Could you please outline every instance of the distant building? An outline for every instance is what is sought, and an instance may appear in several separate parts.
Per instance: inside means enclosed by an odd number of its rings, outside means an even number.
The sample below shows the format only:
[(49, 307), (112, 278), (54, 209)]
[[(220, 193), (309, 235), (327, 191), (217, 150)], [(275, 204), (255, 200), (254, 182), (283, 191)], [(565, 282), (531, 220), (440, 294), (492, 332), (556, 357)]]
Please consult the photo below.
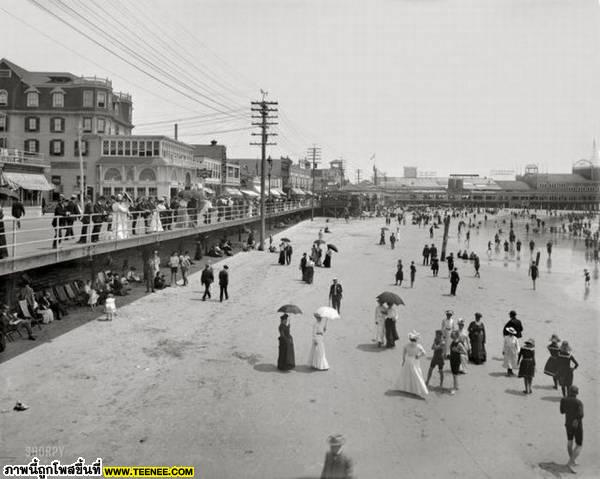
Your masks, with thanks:
[(403, 174), (404, 178), (417, 178), (417, 172), (418, 168), (414, 166), (405, 166), (403, 169)]

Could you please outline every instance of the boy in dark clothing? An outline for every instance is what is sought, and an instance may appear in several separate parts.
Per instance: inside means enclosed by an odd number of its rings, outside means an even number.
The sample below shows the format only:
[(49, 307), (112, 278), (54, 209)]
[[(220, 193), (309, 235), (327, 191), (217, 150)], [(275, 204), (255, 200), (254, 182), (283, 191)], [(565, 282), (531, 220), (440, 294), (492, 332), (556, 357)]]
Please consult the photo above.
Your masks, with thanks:
[[(583, 404), (577, 397), (579, 390), (577, 386), (573, 385), (569, 389), (568, 396), (561, 399), (560, 406), (560, 410), (561, 414), (565, 414), (565, 426), (567, 434), (568, 443), (567, 447), (569, 458), (567, 466), (575, 474), (573, 467), (577, 465), (575, 461), (581, 452), (583, 440), (583, 431), (582, 420), (584, 415)], [(576, 446), (573, 449), (573, 439), (575, 439)]]

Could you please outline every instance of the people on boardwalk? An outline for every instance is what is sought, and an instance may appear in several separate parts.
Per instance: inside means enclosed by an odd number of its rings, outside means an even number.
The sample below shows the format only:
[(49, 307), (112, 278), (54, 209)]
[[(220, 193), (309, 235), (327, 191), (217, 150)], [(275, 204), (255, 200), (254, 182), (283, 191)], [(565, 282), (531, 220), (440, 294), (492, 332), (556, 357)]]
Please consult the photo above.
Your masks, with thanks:
[(524, 378), (524, 394), (532, 394), (532, 381), (535, 374), (535, 341), (531, 338), (525, 341), (523, 347), (520, 348), (518, 358), (519, 371), (518, 376)]
[(121, 194), (117, 194), (116, 200), (112, 205), (112, 228), (114, 239), (119, 240), (128, 238), (129, 234), (128, 227), (129, 205), (126, 199)]
[(329, 291), (329, 303), (332, 308), (336, 309), (338, 313), (340, 313), (341, 303), (342, 298), (343, 294), (343, 286), (339, 283), (337, 278), (333, 278)]
[(431, 267), (433, 277), (437, 277), (439, 272), (439, 260), (436, 256), (435, 258), (433, 258), (432, 257), (430, 269)]
[(431, 348), (433, 352), (433, 354), (427, 376), (426, 385), (428, 388), (430, 382), (433, 371), (437, 366), (440, 379), (440, 388), (443, 388), (444, 369), (445, 355), (444, 356), (445, 345), (444, 338), (442, 330), (435, 330), (435, 336), (434, 341)]
[(426, 244), (423, 249), (422, 251), (423, 261), (423, 265), (429, 265), (430, 251), (429, 246)]
[(418, 341), (420, 336), (416, 331), (412, 331), (408, 335), (409, 342), (404, 346), (403, 351), (402, 364), (399, 378), (396, 383), (395, 389), (412, 394), (423, 397), (427, 396), (429, 391), (425, 382), (420, 365), (420, 358), (425, 356), (426, 352), (422, 346)]
[(329, 364), (326, 358), (324, 342), (324, 335), (326, 331), (325, 321), (319, 316), (315, 316), (316, 319), (312, 331), (312, 343), (308, 363), (313, 369), (320, 370), (329, 370)]
[(290, 333), (290, 322), (288, 314), (284, 314), (280, 317), (279, 334), (279, 351), (277, 365), (277, 369), (285, 371), (290, 370), (295, 368), (295, 361), (294, 344), (293, 339)]
[(351, 459), (342, 452), (342, 448), (345, 443), (344, 437), (340, 434), (335, 434), (337, 435), (330, 436), (328, 440), (330, 448), (326, 455), (321, 475), (321, 479), (353, 479), (353, 464)]
[(305, 269), (305, 282), (308, 284), (312, 284), (314, 279), (315, 265), (315, 264), (312, 259), (308, 259)]
[(559, 352), (557, 356), (557, 376), (558, 382), (561, 388), (562, 395), (566, 396), (568, 389), (573, 383), (574, 373), (573, 375), (574, 370), (578, 368), (579, 364), (572, 355), (572, 350), (568, 342), (569, 341), (562, 341)]
[[(576, 473), (575, 467), (577, 466), (576, 460), (581, 452), (583, 443), (583, 427), (582, 420), (584, 416), (584, 410), (583, 403), (576, 397), (579, 393), (579, 388), (572, 384), (568, 389), (568, 395), (562, 398), (560, 404), (560, 413), (565, 415), (565, 426), (567, 437), (567, 449), (569, 457), (567, 465), (571, 472)], [(575, 447), (573, 447), (573, 441), (575, 441)]]
[(483, 315), (479, 312), (475, 312), (475, 320), (470, 323), (468, 329), (469, 336), (471, 347), (471, 353), (469, 359), (476, 364), (481, 364), (485, 362), (487, 358), (485, 346), (486, 341), (485, 328), (481, 319)]
[(503, 354), (503, 366), (507, 371), (507, 376), (514, 376), (513, 369), (517, 368), (518, 360), (518, 354), (519, 346), (517, 338), (517, 331), (512, 327), (505, 328), (507, 333), (504, 337)]
[(170, 269), (170, 286), (177, 286), (177, 274), (179, 270), (180, 264), (180, 257), (178, 251), (173, 251), (168, 261), (168, 265)]
[(305, 282), (306, 282), (306, 269), (308, 260), (306, 251), (304, 252), (301, 258), (299, 268), (301, 271), (301, 280)]

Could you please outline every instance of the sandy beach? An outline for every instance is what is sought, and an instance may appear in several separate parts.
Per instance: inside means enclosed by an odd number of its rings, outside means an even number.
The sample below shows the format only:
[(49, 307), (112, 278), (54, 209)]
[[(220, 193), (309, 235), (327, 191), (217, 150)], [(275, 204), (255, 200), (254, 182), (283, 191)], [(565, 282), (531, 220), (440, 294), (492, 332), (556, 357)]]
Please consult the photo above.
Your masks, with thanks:
[[(55, 459), (70, 463), (80, 456), (90, 462), (101, 456), (105, 465), (172, 464), (196, 466), (197, 478), (319, 478), (329, 434), (342, 433), (347, 437), (346, 452), (354, 461), (357, 478), (497, 478), (568, 477), (564, 417), (559, 412), (560, 391), (552, 390), (552, 379), (541, 371), (548, 356), (546, 347), (552, 332), (569, 341), (580, 367), (574, 373), (585, 408), (585, 437), (577, 477), (600, 478), (600, 460), (593, 450), (600, 438), (598, 368), (600, 357), (598, 282), (596, 271), (588, 294), (583, 289), (583, 251), (572, 252), (572, 241), (556, 241), (550, 265), (544, 248), (548, 235), (535, 237), (543, 256), (536, 292), (527, 276), (528, 248), (523, 234), (523, 261), (488, 260), (485, 252), (488, 239), (493, 239), (493, 220), (478, 233), (472, 231), (471, 246), (481, 256), (481, 279), (475, 278), (471, 262), (456, 261), (461, 277), (457, 297), (451, 297), (447, 266), (441, 263), (438, 279), (422, 263), (421, 251), (425, 243), (441, 245), (441, 228), (431, 241), (428, 229), (408, 224), (400, 227), (400, 240), (395, 250), (377, 245), (384, 218), (351, 221), (331, 220), (326, 240), (339, 247), (331, 269), (316, 268), (314, 284), (300, 282), (299, 261), (326, 222), (320, 217), (281, 232), (273, 238), (290, 237), (295, 251), (291, 266), (278, 266), (276, 254), (257, 252), (241, 253), (215, 264), (215, 273), (226, 263), (230, 272), (230, 301), (218, 302), (218, 286), (213, 286), (213, 301), (201, 302), (200, 272), (191, 277), (189, 287), (168, 288), (120, 308), (114, 322), (93, 321), (0, 364), (0, 463), (27, 464), (31, 447), (62, 447), (62, 456), (40, 457), (42, 464)], [(481, 311), (487, 335), (488, 361), (483, 365), (470, 365), (455, 396), (434, 386), (425, 401), (393, 390), (408, 332), (416, 328), (429, 355), (420, 362), (425, 375), (429, 364), (431, 342), (448, 308), (468, 323)], [(524, 324), (524, 338), (535, 338), (537, 367), (532, 395), (524, 396), (522, 378), (506, 378), (502, 366), (502, 328), (512, 308)], [(329, 285), (335, 276), (343, 284), (342, 319), (329, 323), (324, 341), (331, 370), (317, 373), (305, 365), (311, 343), (312, 311), (328, 302)], [(400, 339), (395, 350), (379, 349), (373, 343), (375, 296), (384, 290), (396, 291), (405, 300), (398, 323)], [(291, 319), (298, 368), (285, 374), (277, 370), (278, 307), (286, 303), (297, 304), (305, 313)], [(404, 286), (393, 286), (397, 259), (404, 261)], [(457, 220), (453, 220), (448, 251), (463, 249), (456, 241)], [(418, 265), (414, 289), (408, 280), (410, 261)], [(31, 407), (22, 413), (11, 410), (17, 400)], [(449, 389), (452, 381), (448, 363), (445, 385)], [(435, 372), (431, 385), (439, 383)]]

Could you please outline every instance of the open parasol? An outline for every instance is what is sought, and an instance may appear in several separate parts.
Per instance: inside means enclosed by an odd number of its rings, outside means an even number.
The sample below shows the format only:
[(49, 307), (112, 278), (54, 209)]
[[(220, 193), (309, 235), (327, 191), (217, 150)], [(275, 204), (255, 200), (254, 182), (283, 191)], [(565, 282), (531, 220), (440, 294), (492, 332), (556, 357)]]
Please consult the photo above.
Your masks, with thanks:
[(338, 248), (334, 245), (332, 244), (328, 244), (327, 247), (332, 250), (336, 252), (338, 252)]
[(302, 314), (302, 313), (301, 309), (297, 306), (292, 304), (287, 304), (282, 306), (276, 311), (278, 312), (290, 314)]
[(314, 313), (314, 317), (328, 320), (333, 320), (340, 319), (340, 316), (336, 309), (326, 306), (322, 306), (315, 311)]
[(286, 237), (282, 238), (281, 237), (281, 241), (286, 242), (291, 242), (291, 240)]
[(321, 239), (318, 239), (314, 241), (314, 244), (323, 244), (327, 242)]
[(377, 300), (381, 303), (385, 303), (399, 305), (405, 305), (405, 304), (401, 297), (395, 293), (387, 291), (385, 291), (377, 296)]
[(390, 229), (387, 227), (382, 227), (381, 229), (382, 231), (386, 231)]

